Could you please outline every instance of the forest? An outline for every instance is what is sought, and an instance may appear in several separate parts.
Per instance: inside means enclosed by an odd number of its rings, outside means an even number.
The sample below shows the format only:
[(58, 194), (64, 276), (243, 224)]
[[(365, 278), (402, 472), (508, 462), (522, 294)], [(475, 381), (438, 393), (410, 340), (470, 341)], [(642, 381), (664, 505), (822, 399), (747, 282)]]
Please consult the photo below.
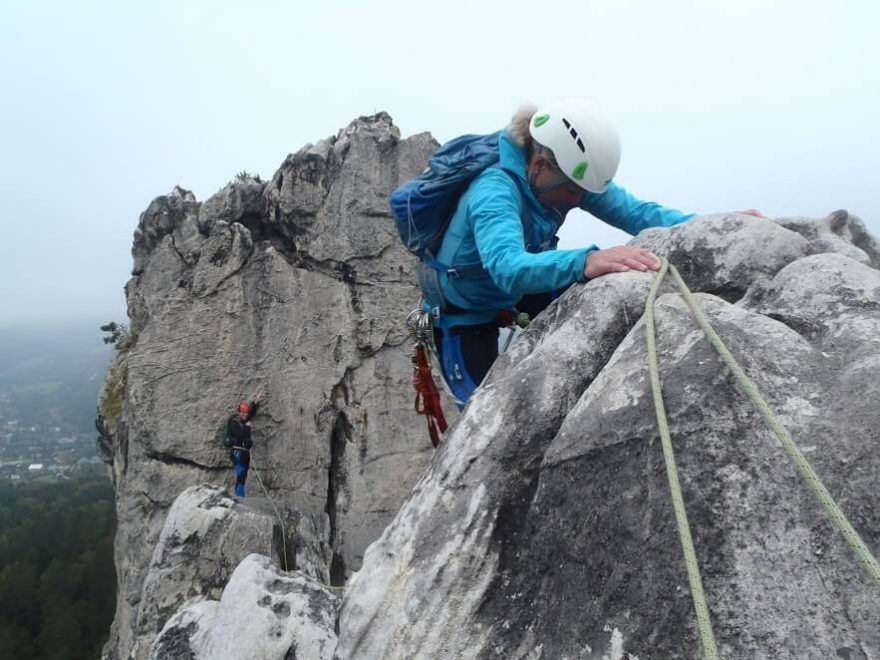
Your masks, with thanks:
[(113, 542), (115, 530), (114, 491), (108, 479), (94, 479), (0, 484), (0, 658), (47, 660), (97, 659), (107, 638), (114, 611), (116, 578), (113, 561)]

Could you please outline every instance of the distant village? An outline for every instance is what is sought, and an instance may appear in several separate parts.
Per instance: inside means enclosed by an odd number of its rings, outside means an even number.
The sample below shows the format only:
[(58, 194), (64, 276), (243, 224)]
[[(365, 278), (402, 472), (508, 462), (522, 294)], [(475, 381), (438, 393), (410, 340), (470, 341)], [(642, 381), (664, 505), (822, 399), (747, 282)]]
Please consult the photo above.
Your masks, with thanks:
[(86, 434), (57, 426), (25, 425), (17, 419), (6, 418), (0, 411), (0, 481), (13, 482), (37, 479), (52, 480), (107, 475), (107, 467), (98, 457), (95, 445), (95, 433)]

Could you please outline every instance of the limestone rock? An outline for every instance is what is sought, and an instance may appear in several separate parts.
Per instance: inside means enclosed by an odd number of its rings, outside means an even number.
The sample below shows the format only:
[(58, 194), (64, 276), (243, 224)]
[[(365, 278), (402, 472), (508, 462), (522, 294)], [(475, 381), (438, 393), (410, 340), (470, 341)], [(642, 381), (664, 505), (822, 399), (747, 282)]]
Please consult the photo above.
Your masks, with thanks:
[(728, 214), (699, 217), (680, 226), (673, 232), (660, 228), (649, 229), (640, 233), (632, 243), (666, 256), (674, 264), (681, 264), (678, 268), (692, 289), (712, 293), (734, 303), (745, 293), (747, 286), (769, 281), (780, 268), (798, 258), (811, 253), (810, 241), (798, 234), (776, 223), (741, 214)]
[(784, 218), (777, 220), (781, 225), (804, 236), (810, 242), (812, 254), (836, 252), (876, 268), (880, 268), (880, 242), (868, 232), (864, 222), (844, 210), (838, 210), (821, 220), (806, 218)]
[[(410, 500), (366, 554), (363, 565), (350, 582), (340, 614), (339, 658), (476, 658), (667, 659), (701, 657), (700, 644), (668, 490), (648, 375), (643, 312), (651, 274), (628, 273), (605, 276), (571, 289), (526, 329), (511, 351), (500, 358), (453, 428)], [(665, 401), (689, 518), (721, 658), (880, 658), (880, 592), (801, 480), (776, 440), (690, 317), (680, 297), (667, 286), (657, 304), (658, 344)], [(880, 414), (877, 369), (880, 364), (880, 273), (871, 251), (875, 239), (844, 231), (821, 239), (829, 224), (859, 228), (857, 219), (817, 221), (817, 227), (731, 215), (700, 219), (669, 230), (644, 232), (635, 242), (669, 256), (695, 291), (708, 318), (794, 438), (876, 556), (880, 554)]]
[(198, 210), (198, 205), (192, 192), (177, 186), (169, 195), (156, 198), (141, 215), (139, 224), (135, 232), (133, 250), (133, 273), (138, 274), (142, 273), (147, 264), (150, 254), (164, 237), (171, 234), (190, 217), (195, 217)]
[(135, 655), (144, 644), (148, 648), (167, 620), (186, 600), (199, 595), (218, 598), (231, 574), (240, 561), (252, 552), (268, 555), (279, 564), (281, 559), (281, 532), (271, 512), (265, 513), (245, 504), (236, 504), (221, 488), (196, 486), (184, 491), (175, 501), (169, 512), (154, 551), (144, 583), (137, 613)]
[[(116, 565), (119, 584), (116, 615), (107, 654), (108, 658), (129, 658), (139, 629), (153, 630), (162, 617), (143, 618), (145, 586), (169, 508), (182, 491), (199, 483), (229, 488), (234, 478), (228, 451), (221, 446), (222, 428), (237, 403), (263, 389), (265, 399), (256, 418), (248, 496), (264, 496), (263, 485), (286, 521), (287, 543), (299, 568), (338, 586), (359, 566), (364, 551), (393, 517), (428, 462), (432, 451), (421, 419), (412, 414), (410, 350), (403, 320), (420, 298), (415, 282), (415, 261), (397, 238), (386, 201), (393, 187), (422, 169), (437, 144), (426, 133), (402, 140), (386, 113), (358, 119), (337, 135), (289, 156), (269, 182), (231, 183), (202, 204), (183, 188), (153, 201), (140, 218), (133, 245), (134, 273), (126, 288), (133, 341), (122, 364), (122, 412), (101, 439), (117, 491)], [(142, 659), (148, 646), (141, 642), (132, 657)], [(227, 548), (236, 557), (244, 548)]]
[(168, 660), (172, 658), (195, 660), (282, 660), (290, 658), (331, 659), (336, 644), (335, 617), (339, 598), (333, 591), (310, 579), (295, 573), (279, 572), (267, 557), (252, 553), (238, 565), (218, 602), (213, 600), (191, 601), (170, 620), (155, 641), (149, 656), (150, 660)]

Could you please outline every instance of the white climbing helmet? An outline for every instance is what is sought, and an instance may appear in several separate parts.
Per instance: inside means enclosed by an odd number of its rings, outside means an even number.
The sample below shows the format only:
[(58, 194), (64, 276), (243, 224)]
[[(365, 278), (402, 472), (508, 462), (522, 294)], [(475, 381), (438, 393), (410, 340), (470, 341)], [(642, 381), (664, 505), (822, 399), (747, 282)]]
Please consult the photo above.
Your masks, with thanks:
[(583, 99), (570, 99), (540, 108), (532, 117), (529, 127), (532, 138), (539, 144), (551, 150), (562, 172), (580, 187), (588, 191), (598, 193), (604, 192), (616, 173), (620, 160), (621, 148), (619, 134), (606, 112), (594, 103)]

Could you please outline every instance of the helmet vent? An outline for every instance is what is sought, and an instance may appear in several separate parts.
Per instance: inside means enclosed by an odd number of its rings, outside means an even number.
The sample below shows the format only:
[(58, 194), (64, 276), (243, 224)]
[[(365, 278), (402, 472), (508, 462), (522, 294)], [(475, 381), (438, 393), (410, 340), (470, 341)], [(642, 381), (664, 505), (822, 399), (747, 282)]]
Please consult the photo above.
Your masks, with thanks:
[(571, 124), (568, 120), (563, 117), (562, 120), (564, 125), (574, 140), (575, 140), (576, 144), (582, 153), (585, 153), (585, 147), (576, 130)]

